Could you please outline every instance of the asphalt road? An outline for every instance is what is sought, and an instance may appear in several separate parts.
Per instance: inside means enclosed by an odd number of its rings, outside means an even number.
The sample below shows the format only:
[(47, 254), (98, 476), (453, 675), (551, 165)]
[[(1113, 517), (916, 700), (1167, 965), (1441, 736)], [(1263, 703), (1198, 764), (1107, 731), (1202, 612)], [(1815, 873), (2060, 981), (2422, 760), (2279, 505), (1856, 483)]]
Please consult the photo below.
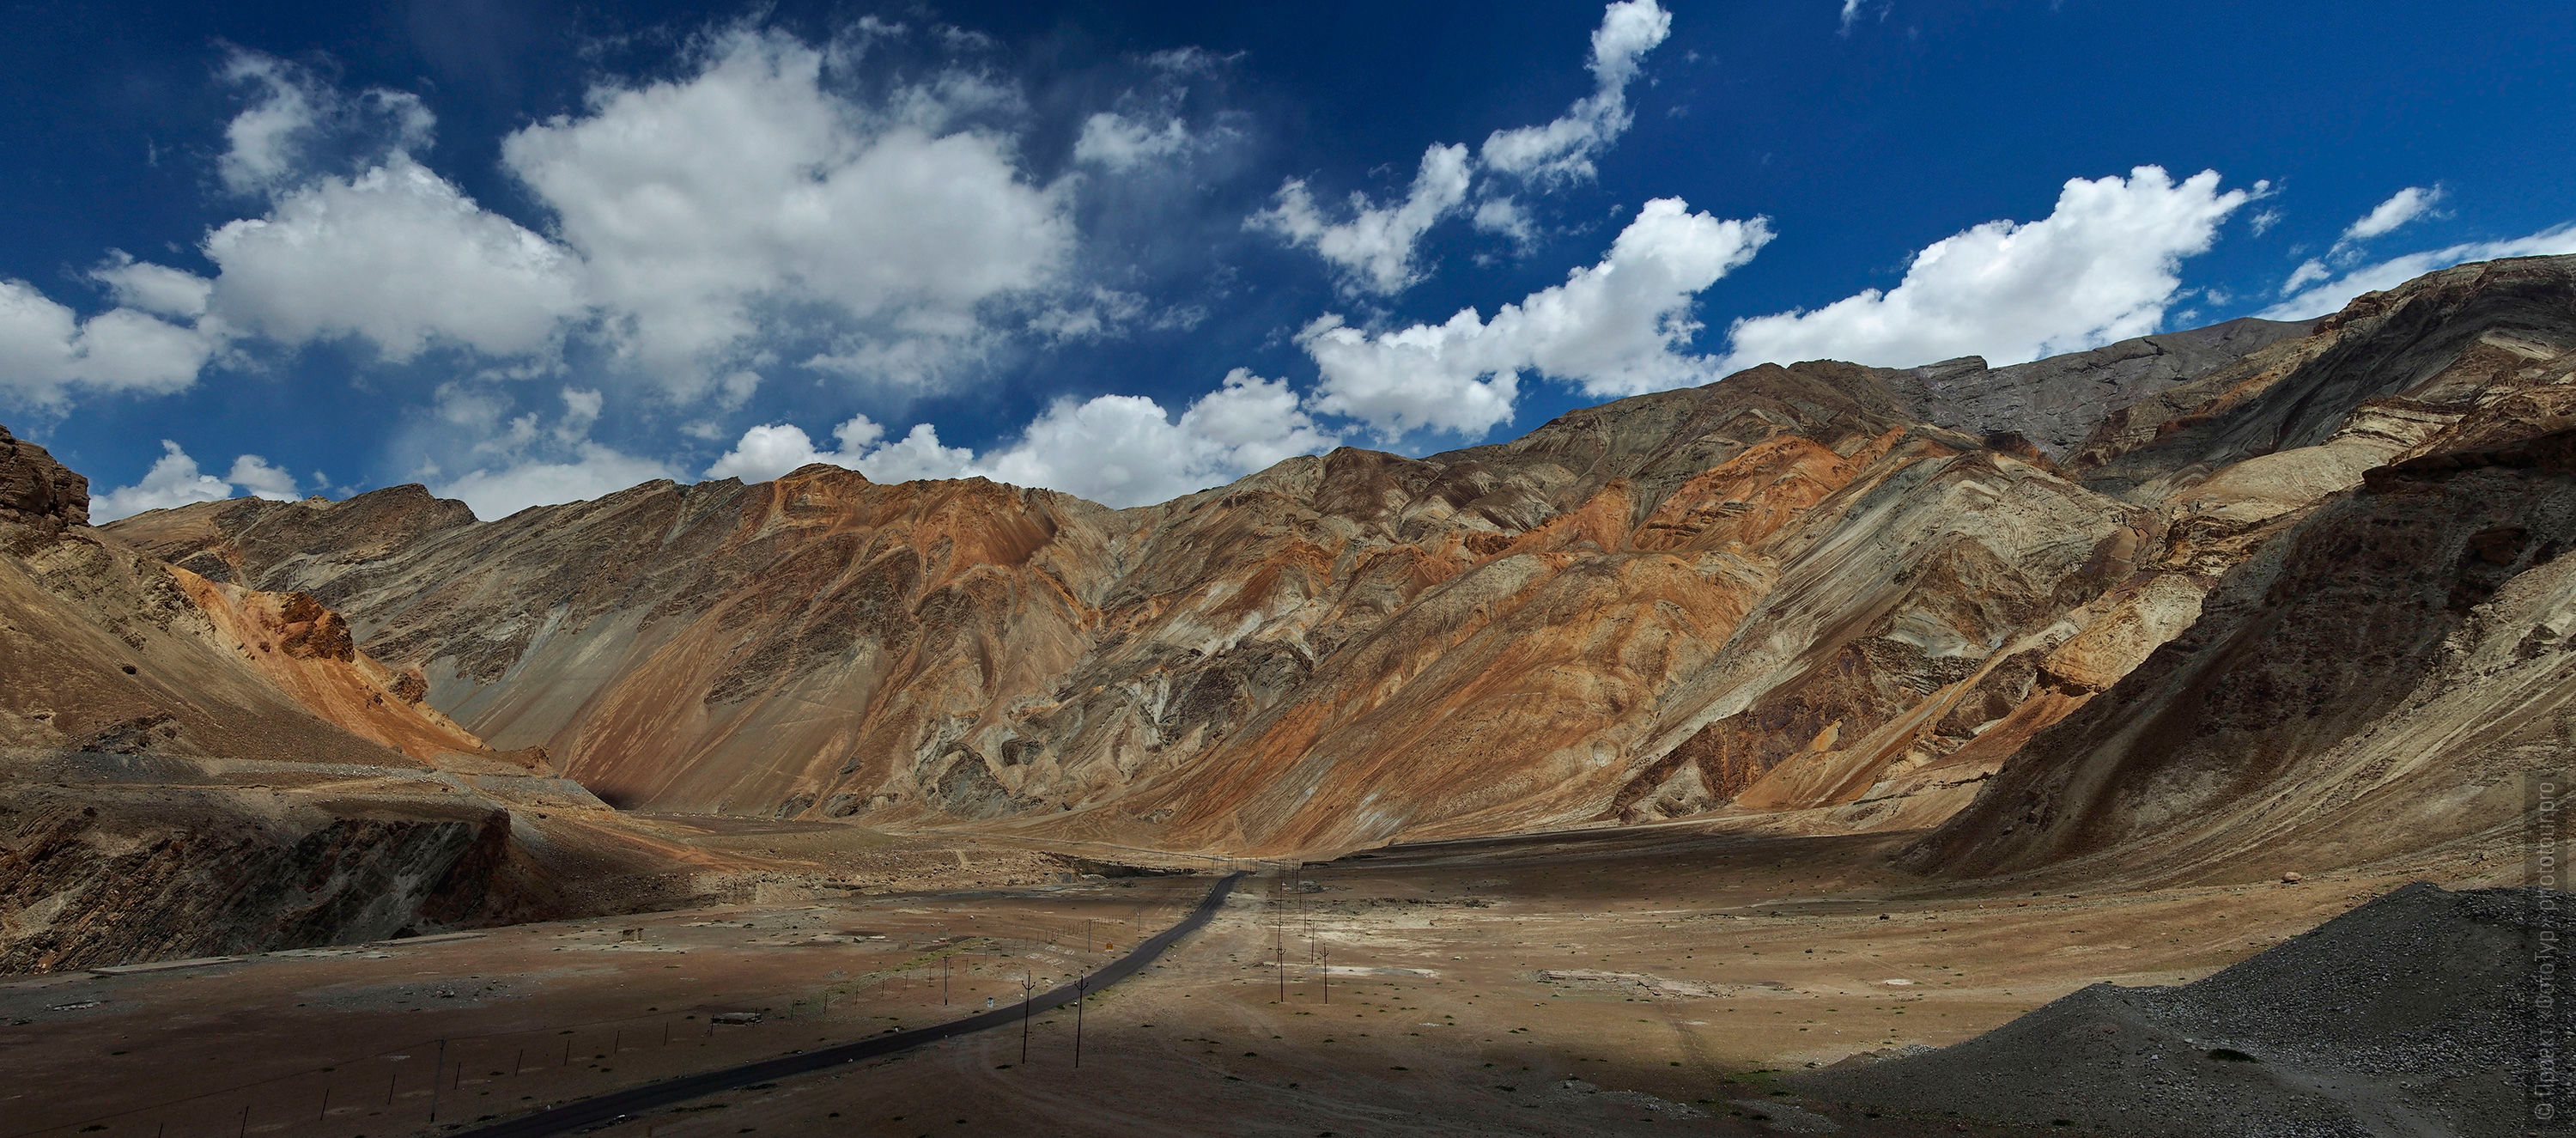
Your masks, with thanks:
[(1174, 926), (1137, 945), (1134, 950), (1090, 974), (1086, 985), (1067, 985), (1033, 996), (1022, 1005), (1009, 1006), (943, 1024), (886, 1034), (818, 1050), (649, 1083), (541, 1110), (532, 1114), (457, 1133), (453, 1138), (539, 1138), (608, 1122), (646, 1110), (729, 1090), (893, 1053), (935, 1041), (1019, 1022), (1023, 1015), (1064, 1006), (1086, 991), (1097, 991), (1135, 974), (1183, 937), (1207, 924), (1244, 873), (1237, 872), (1220, 879), (1192, 912)]

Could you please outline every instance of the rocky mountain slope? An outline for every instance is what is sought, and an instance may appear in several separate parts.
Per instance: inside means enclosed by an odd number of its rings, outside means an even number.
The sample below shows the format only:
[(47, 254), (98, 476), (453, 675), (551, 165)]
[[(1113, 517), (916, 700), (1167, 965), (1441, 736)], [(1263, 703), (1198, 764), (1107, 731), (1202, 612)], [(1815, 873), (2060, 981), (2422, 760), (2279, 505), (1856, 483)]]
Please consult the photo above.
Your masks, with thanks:
[[(949, 824), (1237, 852), (1328, 851), (1394, 840), (1748, 811), (1806, 827), (1928, 827), (1979, 801), (1915, 853), (1923, 867), (2004, 868), (2162, 836), (2263, 786), (2384, 776), (2371, 758), (2301, 768), (2337, 731), (2282, 728), (2278, 758), (2243, 764), (2194, 703), (2154, 739), (2204, 757), (2134, 759), (2149, 686), (2205, 701), (2210, 667), (2277, 656), (2267, 682), (2363, 702), (2356, 724), (2398, 705), (2384, 688), (2451, 634), (2450, 618), (2345, 619), (2428, 595), (2520, 598), (2555, 531), (2496, 537), (2507, 516), (2556, 507), (2544, 459), (2517, 460), (2522, 498), (2494, 499), (2470, 455), (2550, 430), (2551, 360), (2575, 329), (2576, 264), (2543, 259), (2449, 270), (2310, 326), (2241, 321), (1998, 370), (1969, 359), (1904, 372), (1811, 362), (1576, 411), (1511, 442), (1414, 459), (1344, 448), (1157, 506), (1126, 510), (980, 481), (879, 485), (839, 468), (809, 467), (767, 485), (659, 483), (486, 523), (411, 486), (332, 503), (215, 502), (120, 521), (115, 536), (217, 583), (310, 594), (344, 614), (365, 651), (424, 678), (428, 704), (501, 747), (543, 746), (569, 775), (614, 802), (671, 810)], [(2420, 548), (2370, 545), (2392, 525), (2390, 479), (2458, 489), (2414, 491)], [(2463, 581), (2375, 589), (2371, 558), (2409, 580), (2474, 547)], [(2173, 770), (2183, 796), (2128, 785), (2148, 768)]]
[(88, 527), (86, 481), (0, 429), (0, 721), (0, 973), (319, 944), (523, 918), (562, 907), (555, 871), (614, 862), (575, 851), (599, 842), (555, 842), (521, 815), (528, 809), (611, 815), (576, 784), (534, 772), (543, 754), (499, 752), (427, 705), (417, 676), (392, 671), (357, 650), (344, 620), (306, 595), (265, 593), (214, 583), (147, 558)]
[[(2524, 775), (2566, 765), (2576, 717), (2576, 562), (2558, 556), (2576, 543), (2576, 296), (2567, 259), (2462, 266), (2356, 302), (2308, 343), (2258, 368), (2256, 359), (2204, 382), (2206, 400), (2143, 445), (2106, 457), (2086, 479), (2105, 491), (2172, 502), (2181, 556), (2265, 538), (2207, 599), (2201, 618), (2104, 697), (2032, 741), (1977, 802), (1911, 851), (1915, 864), (1966, 874), (2112, 861), (2132, 872), (2259, 877), (2299, 858), (2334, 866), (2509, 848), (2525, 806)], [(2318, 489), (2327, 492), (2313, 509), (2292, 505)]]

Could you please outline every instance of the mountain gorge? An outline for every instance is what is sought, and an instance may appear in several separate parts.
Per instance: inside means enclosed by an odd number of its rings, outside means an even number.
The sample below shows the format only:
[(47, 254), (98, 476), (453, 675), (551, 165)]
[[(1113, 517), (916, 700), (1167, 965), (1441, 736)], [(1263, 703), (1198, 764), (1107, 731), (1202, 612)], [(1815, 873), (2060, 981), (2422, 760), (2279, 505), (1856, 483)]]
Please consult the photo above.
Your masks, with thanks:
[[(1510, 442), (1417, 458), (1343, 448), (1160, 505), (1125, 510), (980, 480), (883, 485), (821, 465), (766, 483), (657, 484), (487, 522), (414, 486), (331, 501), (206, 503), (124, 519), (103, 531), (211, 596), (299, 595), (340, 616), (385, 683), (502, 753), (536, 755), (612, 804), (656, 811), (869, 821), (1233, 853), (1331, 852), (1395, 841), (1734, 813), (1793, 829), (1937, 829), (1906, 856), (1930, 872), (2024, 868), (2198, 829), (2175, 871), (2287, 825), (2326, 841), (2437, 785), (2485, 804), (2350, 853), (2378, 857), (2483, 832), (2516, 746), (2554, 730), (2554, 659), (2568, 632), (2549, 558), (2564, 545), (2558, 444), (2576, 345), (2576, 260), (2532, 259), (2448, 269), (2308, 326), (2244, 320), (1996, 370), (1973, 358), (1904, 371), (1807, 362), (1573, 412)], [(2531, 725), (2390, 759), (2403, 731), (2437, 732), (2510, 689)]]

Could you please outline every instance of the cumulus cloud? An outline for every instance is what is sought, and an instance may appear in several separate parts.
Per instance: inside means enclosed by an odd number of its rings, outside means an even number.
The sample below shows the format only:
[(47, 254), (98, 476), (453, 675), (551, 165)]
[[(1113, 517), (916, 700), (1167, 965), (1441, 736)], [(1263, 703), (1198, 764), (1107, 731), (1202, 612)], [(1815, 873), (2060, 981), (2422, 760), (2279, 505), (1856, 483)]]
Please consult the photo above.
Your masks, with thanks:
[(988, 457), (981, 467), (998, 481), (1055, 488), (1115, 506), (1145, 505), (1218, 485), (1295, 456), (1329, 449), (1337, 440), (1314, 425), (1285, 381), (1267, 380), (1236, 368), (1218, 389), (1196, 400), (1174, 421), (1154, 399), (1110, 394), (1079, 403), (1063, 400), (1039, 416), (1012, 446)]
[(1122, 172), (1179, 154), (1193, 142), (1186, 124), (1177, 118), (1167, 118), (1159, 128), (1115, 112), (1099, 112), (1088, 117), (1072, 151), (1075, 160)]
[(2051, 216), (2034, 222), (1991, 221), (1935, 243), (1914, 255), (1902, 282), (1890, 290), (1871, 289), (1813, 311), (1794, 311), (1736, 321), (1727, 369), (1826, 357), (1882, 366), (1911, 366), (1973, 353), (2001, 366), (2156, 332), (2180, 290), (2178, 263), (2211, 247), (2220, 222), (2269, 186), (2258, 182), (2253, 190), (2221, 190), (2219, 174), (2209, 170), (2177, 183), (2161, 167), (2141, 166), (2128, 176), (2066, 182)]
[(1410, 190), (1401, 202), (1380, 206), (1361, 193), (1350, 195), (1351, 219), (1340, 222), (1329, 222), (1317, 207), (1304, 180), (1289, 180), (1277, 193), (1272, 207), (1250, 218), (1251, 227), (1276, 233), (1293, 245), (1310, 247), (1343, 272), (1345, 285), (1356, 292), (1397, 293), (1421, 278), (1414, 265), (1415, 247), (1432, 226), (1465, 202), (1472, 177), (1470, 159), (1464, 145), (1434, 145), (1425, 150)]
[(1672, 17), (1653, 0), (1621, 0), (1606, 6), (1603, 21), (1593, 34), (1590, 67), (1596, 78), (1596, 92), (1573, 104), (1565, 114), (1547, 124), (1496, 131), (1485, 140), (1480, 152), (1483, 162), (1494, 170), (1530, 178), (1589, 178), (1595, 174), (1593, 159), (1628, 129), (1634, 119), (1626, 103), (1625, 88), (1637, 76), (1641, 57), (1669, 37)]
[(177, 442), (165, 439), (160, 441), (164, 453), (138, 482), (93, 497), (91, 511), (94, 521), (105, 523), (150, 510), (172, 508), (196, 502), (222, 500), (244, 495), (288, 501), (295, 497), (295, 479), (257, 455), (239, 455), (226, 479), (203, 473), (196, 462)]
[(630, 455), (596, 442), (583, 442), (571, 456), (558, 461), (537, 460), (502, 466), (477, 469), (433, 487), (438, 496), (463, 500), (480, 519), (497, 520), (536, 506), (600, 498), (648, 481), (673, 478), (675, 472), (657, 460)]
[(1472, 217), (1472, 222), (1477, 230), (1509, 238), (1515, 243), (1527, 247), (1536, 239), (1536, 227), (1528, 212), (1514, 198), (1507, 196), (1495, 196), (1479, 203)]
[(266, 217), (230, 222), (208, 235), (203, 251), (221, 270), (211, 289), (210, 310), (234, 327), (292, 344), (337, 337), (363, 338), (390, 360), (409, 361), (433, 341), (458, 344), (495, 356), (531, 353), (552, 341), (561, 322), (583, 310), (577, 264), (564, 249), (508, 219), (484, 210), (450, 183), (402, 154), (352, 179), (326, 177), (280, 197)]
[(2258, 314), (2265, 318), (2279, 320), (2309, 319), (2333, 313), (2364, 293), (2392, 288), (2424, 274), (2462, 263), (2512, 257), (2576, 254), (2576, 224), (2566, 224), (2523, 237), (2494, 241), (2464, 243), (2387, 259), (2336, 273), (2320, 273), (2308, 280), (2292, 279), (2301, 283), (2318, 282)]
[(852, 325), (830, 355), (862, 369), (879, 359), (913, 362), (908, 378), (935, 378), (950, 353), (974, 354), (985, 303), (1055, 283), (1074, 240), (1061, 195), (1022, 178), (1010, 137), (950, 123), (1011, 98), (1007, 91), (963, 72), (905, 89), (883, 107), (865, 107), (825, 89), (826, 54), (782, 34), (741, 30), (711, 40), (694, 75), (640, 86), (603, 85), (590, 92), (586, 112), (529, 126), (504, 139), (503, 161), (559, 218), (561, 236), (579, 255), (588, 297), (607, 308), (610, 334), (625, 355), (684, 391), (696, 391), (779, 312), (836, 313)]
[(227, 150), (218, 160), (217, 173), (229, 191), (246, 195), (273, 192), (300, 182), (318, 162), (352, 149), (377, 161), (392, 152), (412, 152), (428, 146), (436, 119), (417, 95), (375, 88), (352, 95), (344, 94), (305, 67), (261, 53), (234, 50), (219, 73), (224, 80), (250, 93), (245, 107), (226, 125)]
[(132, 308), (116, 308), (86, 320), (23, 281), (0, 279), (0, 393), (23, 405), (60, 408), (76, 390), (164, 395), (191, 386), (212, 351), (212, 344), (193, 328), (178, 326)]
[[(1349, 197), (1349, 219), (1334, 221), (1318, 205), (1304, 179), (1290, 179), (1277, 191), (1271, 206), (1247, 219), (1250, 228), (1275, 233), (1293, 246), (1309, 247), (1338, 269), (1346, 292), (1392, 295), (1423, 279), (1414, 259), (1419, 241), (1440, 221), (1463, 210), (1475, 183), (1478, 162), (1463, 145), (1435, 143), (1425, 150), (1411, 186), (1402, 201), (1382, 203), (1356, 191)], [(1671, 16), (1654, 0), (1620, 0), (1605, 6), (1603, 20), (1592, 36), (1590, 66), (1597, 89), (1550, 123), (1495, 131), (1483, 143), (1479, 157), (1485, 168), (1545, 186), (1594, 175), (1594, 159), (1632, 125), (1624, 90), (1637, 75), (1641, 57), (1669, 36)], [(1489, 194), (1472, 215), (1476, 228), (1527, 243), (1535, 231), (1525, 211), (1507, 195)]]
[(218, 171), (226, 186), (237, 193), (252, 193), (284, 179), (293, 170), (298, 139), (315, 127), (319, 114), (307, 84), (282, 61), (251, 53), (237, 53), (223, 71), (227, 79), (256, 89), (250, 104), (230, 121), (226, 130), (228, 149), (219, 160)]
[(606, 405), (602, 391), (567, 386), (556, 393), (564, 408), (549, 426), (535, 411), (513, 414), (515, 398), (507, 388), (487, 383), (450, 382), (439, 388), (431, 417), (411, 426), (414, 434), (474, 440), (460, 447), (472, 469), (453, 475), (433, 463), (418, 473), (439, 495), (464, 500), (480, 519), (495, 520), (534, 506), (598, 498), (650, 480), (675, 478), (679, 472), (662, 461), (631, 454), (593, 439), (590, 433)]
[(1358, 419), (1386, 438), (1424, 429), (1480, 434), (1510, 419), (1520, 372), (1531, 371), (1579, 385), (1589, 395), (1629, 394), (1708, 382), (1718, 375), (1712, 359), (1683, 352), (1701, 326), (1690, 315), (1695, 296), (1754, 255), (1772, 237), (1766, 220), (1722, 220), (1690, 210), (1679, 198), (1648, 201), (1598, 264), (1573, 270), (1565, 282), (1501, 307), (1489, 322), (1466, 308), (1446, 322), (1373, 335), (1328, 315), (1308, 327), (1298, 339), (1322, 373), (1312, 405), (1318, 411)]
[(1291, 457), (1326, 450), (1338, 441), (1313, 423), (1288, 385), (1236, 368), (1217, 389), (1195, 401), (1175, 420), (1155, 399), (1110, 394), (1085, 401), (1062, 400), (1042, 413), (1009, 445), (979, 457), (969, 448), (944, 446), (930, 424), (917, 424), (903, 437), (888, 441), (886, 429), (862, 414), (834, 428), (835, 449), (825, 451), (793, 424), (764, 424), (747, 429), (734, 448), (705, 470), (705, 477), (766, 481), (808, 464), (824, 463), (858, 471), (876, 482), (973, 477), (1057, 489), (1120, 507), (1158, 502), (1232, 480)]
[(917, 424), (903, 437), (888, 441), (884, 427), (862, 414), (840, 424), (833, 432), (836, 448), (822, 451), (802, 429), (791, 424), (763, 424), (747, 429), (735, 447), (706, 470), (704, 478), (740, 478), (747, 482), (769, 481), (801, 467), (820, 463), (858, 471), (874, 481), (889, 483), (926, 479), (953, 479), (983, 475), (972, 449), (943, 446), (931, 424)]
[(237, 457), (226, 478), (250, 496), (278, 501), (293, 500), (297, 495), (297, 482), (290, 473), (269, 463), (260, 456), (246, 454)]
[(205, 313), (213, 282), (182, 270), (137, 260), (123, 251), (111, 249), (107, 258), (89, 272), (89, 277), (107, 288), (119, 305), (161, 316), (191, 320)]

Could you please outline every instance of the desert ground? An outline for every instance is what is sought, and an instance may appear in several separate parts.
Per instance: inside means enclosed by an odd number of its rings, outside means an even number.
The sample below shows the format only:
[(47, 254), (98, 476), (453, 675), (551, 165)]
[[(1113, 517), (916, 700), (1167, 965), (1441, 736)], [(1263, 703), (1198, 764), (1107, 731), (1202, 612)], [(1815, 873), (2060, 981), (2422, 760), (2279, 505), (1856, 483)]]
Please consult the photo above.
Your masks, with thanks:
[[(1392, 847), (1306, 867), (1256, 864), (1218, 918), (1142, 974), (1087, 1001), (1077, 1070), (1073, 1008), (1037, 1014), (1022, 1032), (1001, 1030), (646, 1113), (610, 1129), (615, 1134), (1470, 1134), (2026, 1133), (1973, 1118), (1884, 1112), (1797, 1097), (1772, 1077), (1874, 1051), (1965, 1040), (2091, 982), (2176, 983), (2204, 976), (2406, 881), (2362, 876), (2100, 892), (1938, 887), (1885, 867), (1902, 834), (1835, 837), (1748, 834), (1721, 824), (1689, 824)], [(378, 1136), (443, 1133), (590, 1094), (960, 1016), (1096, 965), (1179, 918), (1217, 879), (1165, 857), (1151, 874), (1062, 873), (1046, 884), (876, 893), (783, 884), (759, 888), (753, 903), (240, 958), (0, 979), (0, 1138), (44, 1134)], [(846, 827), (729, 821), (703, 841), (828, 863), (851, 850), (920, 843)]]

